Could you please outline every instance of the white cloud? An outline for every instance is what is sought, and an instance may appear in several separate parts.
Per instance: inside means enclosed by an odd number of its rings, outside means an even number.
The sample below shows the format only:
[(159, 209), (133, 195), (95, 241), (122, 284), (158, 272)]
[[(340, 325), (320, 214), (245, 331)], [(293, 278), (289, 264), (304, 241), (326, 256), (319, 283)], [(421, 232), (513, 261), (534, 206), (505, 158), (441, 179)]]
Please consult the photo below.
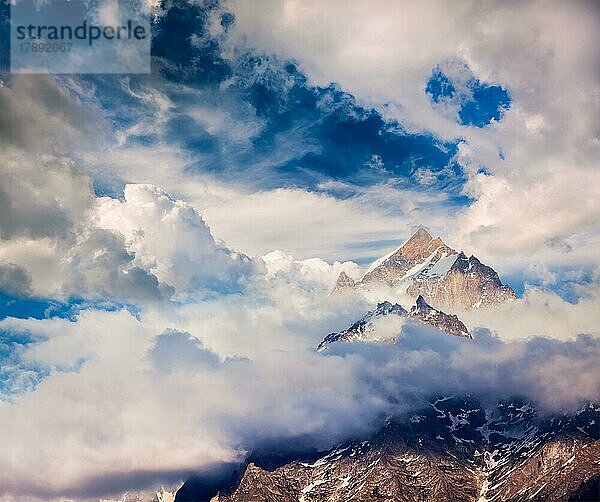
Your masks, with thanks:
[(175, 287), (176, 291), (184, 293), (192, 289), (198, 290), (241, 287), (245, 276), (253, 273), (254, 264), (247, 256), (231, 250), (223, 244), (215, 242), (209, 228), (192, 206), (184, 202), (174, 200), (156, 186), (150, 185), (130, 184), (125, 187), (123, 201), (106, 197), (100, 199), (96, 212), (96, 220), (99, 227), (116, 231), (125, 236), (126, 247), (134, 255), (133, 264), (156, 275), (161, 282)]
[[(246, 46), (296, 60), (314, 84), (336, 82), (362, 102), (374, 105), (410, 129), (431, 131), (445, 138), (466, 138), (459, 159), (471, 176), (467, 191), (476, 201), (468, 210), (447, 221), (448, 234), (455, 235), (462, 246), (489, 256), (501, 254), (506, 261), (520, 254), (548, 254), (545, 243), (550, 239), (563, 239), (598, 228), (600, 172), (597, 167), (600, 149), (598, 122), (600, 81), (597, 71), (599, 55), (598, 9), (588, 3), (531, 2), (480, 5), (474, 2), (451, 3), (440, 1), (416, 2), (353, 2), (351, 6), (341, 2), (286, 2), (227, 2), (237, 18), (229, 42), (235, 46)], [(455, 58), (464, 60), (481, 80), (504, 86), (511, 93), (512, 107), (502, 121), (484, 129), (459, 126), (452, 116), (441, 114), (432, 107), (423, 89), (436, 63)], [(494, 176), (485, 177), (474, 174), (483, 164)], [(557, 252), (550, 258), (560, 264), (562, 256)], [(500, 148), (506, 160), (500, 160)], [(425, 222), (412, 220), (412, 225)]]
[(39, 75), (12, 75), (8, 86), (0, 78), (0, 98), (2, 102), (3, 112), (0, 118), (0, 142), (12, 149), (24, 150), (30, 155), (45, 154), (47, 159), (51, 154), (58, 155), (70, 154), (74, 146), (85, 147), (91, 150), (99, 149), (109, 130), (100, 113), (92, 108), (85, 107), (79, 99), (52, 77)]
[(10, 87), (0, 87), (0, 94), (5, 110), (0, 120), (0, 141), (4, 154), (0, 170), (2, 182), (0, 189), (0, 260), (20, 269), (30, 278), (29, 292), (36, 295), (50, 295), (61, 297), (70, 295), (109, 296), (119, 301), (125, 298), (155, 299), (161, 296), (156, 278), (141, 269), (131, 266), (132, 257), (123, 247), (122, 237), (109, 231), (104, 231), (90, 224), (95, 202), (90, 178), (78, 165), (73, 153), (75, 145), (91, 154), (104, 142), (105, 124), (94, 109), (87, 109), (51, 77), (14, 77)]
[(74, 231), (76, 222), (83, 217), (90, 208), (93, 200), (89, 178), (84, 174), (76, 170), (68, 157), (49, 155), (37, 155), (7, 147), (3, 155), (2, 171), (2, 185), (0, 189), (0, 239), (5, 240), (15, 238), (35, 239), (47, 237), (68, 239)]
[(302, 260), (297, 260), (292, 256), (286, 254), (279, 250), (275, 250), (261, 257), (262, 261), (264, 262), (269, 276), (283, 274), (289, 281), (300, 282), (305, 282), (309, 284), (315, 284), (321, 288), (331, 290), (335, 284), (338, 277), (342, 271), (356, 280), (360, 279), (364, 272), (356, 263), (348, 261), (344, 262), (335, 261), (334, 263), (330, 264), (319, 258), (310, 258)]
[(200, 210), (217, 235), (234, 247), (256, 256), (262, 255), (276, 248), (299, 258), (319, 257), (329, 260), (338, 260), (374, 258), (383, 255), (397, 243), (410, 236), (414, 221), (426, 222), (433, 228), (441, 228), (447, 217), (447, 210), (444, 206), (448, 199), (443, 195), (425, 194), (405, 189), (396, 189), (385, 184), (365, 189), (354, 187), (360, 193), (352, 198), (339, 199), (331, 195), (299, 189), (283, 189), (246, 193), (232, 190), (215, 199)]
[(573, 340), (577, 334), (587, 334), (600, 336), (600, 292), (597, 284), (586, 288), (586, 296), (579, 298), (576, 303), (570, 303), (563, 300), (558, 295), (533, 288), (528, 288), (522, 298), (504, 304), (494, 309), (483, 309), (460, 313), (460, 318), (471, 327), (491, 327), (503, 340), (522, 340), (535, 336), (543, 336), (560, 340)]
[[(28, 347), (21, 358), (52, 371), (34, 391), (0, 403), (0, 419), (7, 444), (0, 442), (0, 485), (5, 493), (19, 498), (71, 496), (77, 499), (158, 485), (166, 479), (182, 479), (190, 472), (216, 463), (242, 460), (247, 451), (264, 443), (302, 437), (305, 444), (323, 448), (378, 426), (381, 415), (412, 409), (414, 393), (467, 392), (499, 398), (516, 391), (549, 409), (576, 406), (600, 394), (597, 359), (600, 355), (599, 338), (581, 338), (566, 342), (548, 339), (502, 341), (478, 330), (475, 342), (452, 337), (413, 323), (381, 326), (389, 338), (402, 329), (396, 345), (338, 344), (325, 356), (313, 349), (326, 333), (348, 326), (349, 319), (357, 318), (364, 307), (347, 298), (321, 296), (278, 278), (258, 280), (248, 294), (214, 302), (182, 305), (171, 311), (149, 309), (138, 319), (126, 312), (83, 311), (75, 322), (57, 319), (40, 321), (8, 319), (0, 322), (0, 329), (32, 333), (39, 342)], [(573, 336), (580, 326), (565, 325)]]

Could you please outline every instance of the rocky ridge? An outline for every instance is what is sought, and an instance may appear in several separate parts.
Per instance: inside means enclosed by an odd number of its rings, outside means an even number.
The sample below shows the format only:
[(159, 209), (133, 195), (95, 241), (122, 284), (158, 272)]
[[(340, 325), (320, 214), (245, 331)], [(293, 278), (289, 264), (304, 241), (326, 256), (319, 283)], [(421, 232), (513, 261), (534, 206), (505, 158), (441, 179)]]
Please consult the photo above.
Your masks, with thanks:
[[(451, 335), (472, 338), (467, 328), (456, 315), (449, 315), (432, 307), (419, 295), (414, 306), (408, 311), (399, 304), (386, 301), (379, 303), (375, 309), (369, 312), (363, 317), (349, 327), (341, 331), (328, 334), (318, 346), (316, 350), (323, 351), (332, 343), (357, 341), (368, 342), (378, 342), (393, 341), (399, 333), (402, 320), (415, 320), (421, 323), (434, 327)], [(393, 318), (395, 315), (398, 319), (397, 331), (392, 333), (380, 334), (377, 324), (381, 320)]]
[(600, 421), (600, 407), (589, 405), (572, 416), (562, 415), (545, 418), (527, 403), (517, 401), (503, 402), (487, 409), (470, 397), (449, 397), (432, 400), (419, 412), (398, 420), (391, 420), (378, 432), (368, 439), (347, 443), (308, 459), (299, 458), (281, 465), (270, 466), (261, 461), (250, 459), (235, 475), (228, 486), (223, 488), (213, 497), (212, 502), (237, 502), (255, 500), (279, 502), (296, 501), (306, 502), (355, 500), (360, 501), (465, 501), (482, 502), (505, 501), (558, 501), (597, 500), (600, 471), (600, 437), (598, 425)]
[(423, 296), (427, 302), (437, 308), (453, 311), (464, 310), (496, 305), (516, 298), (513, 289), (502, 283), (497, 273), (490, 267), (483, 264), (473, 255), (469, 257), (462, 252), (458, 252), (446, 245), (440, 237), (433, 238), (424, 228), (419, 228), (402, 246), (372, 264), (362, 278), (357, 281), (341, 274), (332, 293), (337, 293), (352, 288), (362, 288), (369, 289), (381, 284), (414, 297)]

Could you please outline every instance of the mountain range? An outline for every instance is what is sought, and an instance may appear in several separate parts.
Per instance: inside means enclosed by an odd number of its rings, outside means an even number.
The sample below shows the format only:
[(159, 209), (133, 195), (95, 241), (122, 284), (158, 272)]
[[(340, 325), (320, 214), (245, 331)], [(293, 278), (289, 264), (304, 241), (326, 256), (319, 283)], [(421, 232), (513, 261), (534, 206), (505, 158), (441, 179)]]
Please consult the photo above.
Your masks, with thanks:
[[(362, 501), (466, 501), (481, 502), (522, 501), (598, 501), (600, 474), (600, 436), (598, 426), (600, 419), (600, 407), (586, 406), (572, 416), (558, 415), (546, 417), (527, 403), (517, 400), (502, 402), (487, 408), (471, 397), (448, 396), (426, 402), (422, 409), (411, 415), (387, 422), (378, 432), (366, 440), (352, 441), (316, 455), (305, 455), (284, 463), (273, 462), (264, 457), (251, 458), (235, 472), (230, 481), (212, 498), (211, 502), (245, 502), (250, 501), (281, 502)], [(176, 500), (188, 501), (183, 488)]]
[(456, 251), (446, 245), (440, 237), (433, 238), (425, 228), (419, 228), (404, 244), (387, 255), (374, 262), (360, 280), (355, 281), (343, 272), (339, 276), (332, 293), (338, 293), (352, 288), (369, 290), (383, 284), (395, 291), (415, 298), (420, 295), (432, 306), (444, 310), (457, 311), (485, 307), (491, 307), (516, 298), (515, 292), (508, 286), (502, 283), (496, 271), (480, 262), (475, 256)]
[[(255, 452), (235, 470), (231, 478), (214, 489), (211, 502), (225, 502), (418, 501), (463, 501), (482, 502), (519, 501), (600, 501), (600, 406), (591, 403), (574, 413), (547, 414), (517, 396), (497, 402), (483, 402), (470, 395), (419, 396), (422, 406), (405, 415), (389, 417), (381, 429), (369, 437), (353, 440), (326, 451), (279, 451)], [(326, 335), (316, 349), (325, 356), (332, 345), (346, 342), (371, 343), (392, 343), (401, 335), (403, 323), (419, 323), (441, 330), (440, 336), (457, 336), (469, 343), (478, 342), (454, 312), (493, 307), (516, 298), (514, 291), (502, 283), (497, 273), (474, 256), (452, 250), (439, 237), (435, 238), (421, 227), (403, 245), (373, 263), (359, 281), (342, 272), (330, 294), (365, 293), (378, 289), (415, 299), (410, 309), (388, 299), (379, 302), (360, 319), (343, 330)], [(203, 500), (197, 493), (208, 493), (198, 480), (190, 479), (177, 493), (176, 502)]]
[(385, 300), (377, 304), (376, 308), (344, 330), (327, 335), (317, 348), (320, 352), (333, 342), (348, 341), (393, 341), (395, 333), (389, 334), (390, 322), (385, 323), (386, 333), (381, 333), (382, 320), (395, 316), (405, 320), (415, 320), (434, 327), (452, 335), (472, 338), (466, 326), (456, 315), (447, 313), (441, 308), (453, 311), (463, 311), (478, 308), (491, 308), (503, 302), (514, 300), (516, 296), (512, 288), (502, 283), (496, 271), (480, 262), (474, 255), (468, 257), (462, 252), (458, 253), (446, 245), (440, 237), (433, 238), (425, 228), (419, 228), (403, 245), (373, 263), (360, 280), (355, 281), (342, 270), (330, 294), (342, 294), (348, 291), (365, 292), (383, 285), (392, 292), (401, 294), (405, 297), (416, 297), (415, 303), (408, 311), (399, 304)]

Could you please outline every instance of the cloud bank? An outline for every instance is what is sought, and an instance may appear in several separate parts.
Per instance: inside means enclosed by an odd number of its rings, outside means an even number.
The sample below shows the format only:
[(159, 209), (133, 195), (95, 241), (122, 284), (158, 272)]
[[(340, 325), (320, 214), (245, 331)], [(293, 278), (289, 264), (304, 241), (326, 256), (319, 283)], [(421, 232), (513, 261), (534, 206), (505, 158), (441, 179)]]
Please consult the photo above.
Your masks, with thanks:
[[(75, 320), (0, 320), (0, 331), (16, 334), (31, 333), (38, 342), (26, 346), (15, 366), (27, 364), (47, 373), (34, 389), (0, 403), (0, 419), (3, 429), (1, 485), (6, 495), (47, 499), (67, 494), (78, 499), (114, 493), (123, 488), (146, 488), (221, 464), (242, 461), (249, 452), (262, 446), (301, 441), (305, 447), (326, 448), (350, 437), (361, 437), (378, 427), (385, 417), (419, 408), (429, 395), (469, 392), (488, 401), (518, 395), (551, 412), (575, 408), (600, 397), (599, 338), (589, 335), (572, 336), (568, 341), (546, 338), (506, 341), (483, 329), (475, 332), (476, 342), (452, 337), (422, 326), (406, 323), (394, 345), (339, 343), (324, 356), (313, 349), (330, 327), (346, 324), (350, 310), (361, 308), (322, 298), (286, 282), (280, 288), (262, 285), (255, 294), (219, 302), (189, 305), (168, 313), (151, 311), (139, 318), (125, 312), (85, 311)], [(155, 473), (150, 481), (143, 475), (147, 472)]]
[[(117, 494), (126, 489), (145, 489), (182, 481), (192, 473), (240, 462), (256, 448), (298, 442), (307, 448), (326, 448), (351, 437), (362, 437), (379, 427), (385, 418), (419, 408), (429, 396), (467, 392), (489, 401), (520, 395), (550, 413), (574, 409), (600, 397), (600, 349), (596, 294), (571, 305), (557, 296), (534, 290), (504, 309), (473, 314), (468, 320), (475, 328), (475, 342), (445, 335), (431, 328), (411, 323), (384, 327), (397, 341), (393, 344), (339, 343), (323, 355), (314, 349), (325, 334), (344, 327), (364, 314), (370, 304), (359, 295), (326, 296), (339, 270), (358, 277), (361, 269), (352, 262), (329, 264), (321, 259), (297, 260), (281, 252), (269, 253), (258, 263), (215, 242), (196, 210), (150, 185), (128, 185), (121, 200), (102, 197), (97, 200), (94, 224), (120, 237), (120, 245), (132, 258), (132, 264), (170, 287), (176, 301), (163, 302), (137, 297), (139, 313), (84, 308), (71, 319), (5, 319), (0, 322), (0, 333), (14, 345), (2, 378), (10, 383), (10, 391), (0, 403), (0, 421), (5, 429), (0, 480), (4, 497), (51, 499), (66, 495), (80, 499)], [(227, 274), (221, 283), (238, 284), (244, 276), (244, 288), (216, 288), (210, 296), (192, 283), (211, 284), (215, 273)], [(9, 268), (12, 283), (19, 283), (19, 269)]]

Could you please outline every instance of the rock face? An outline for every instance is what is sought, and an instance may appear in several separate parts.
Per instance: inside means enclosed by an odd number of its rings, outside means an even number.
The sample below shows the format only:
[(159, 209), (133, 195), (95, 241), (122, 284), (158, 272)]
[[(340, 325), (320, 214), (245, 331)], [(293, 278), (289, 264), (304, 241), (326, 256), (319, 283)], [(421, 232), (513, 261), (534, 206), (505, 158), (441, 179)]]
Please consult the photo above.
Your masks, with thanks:
[[(465, 337), (472, 338), (466, 327), (456, 315), (449, 315), (430, 306), (420, 295), (414, 306), (408, 311), (399, 304), (393, 304), (387, 301), (378, 304), (376, 308), (345, 330), (328, 334), (316, 349), (320, 351), (326, 349), (330, 343), (355, 341), (376, 342), (393, 341), (400, 331), (402, 321), (406, 319), (413, 319), (441, 330), (448, 334)], [(385, 323), (386, 332), (382, 334), (382, 330), (378, 325), (380, 321), (391, 320), (395, 317), (398, 321), (395, 327), (392, 323)], [(390, 332), (394, 327), (398, 328), (396, 332)]]
[(368, 288), (379, 283), (383, 284), (415, 297), (422, 295), (428, 303), (440, 309), (457, 310), (467, 310), (487, 306), (493, 306), (516, 297), (514, 291), (508, 286), (502, 284), (497, 273), (490, 267), (483, 264), (474, 256), (467, 257), (463, 252), (459, 253), (449, 247), (438, 237), (434, 238), (424, 229), (420, 227), (408, 241), (395, 251), (373, 263), (362, 279), (354, 284), (348, 282), (343, 286), (344, 278), (340, 277), (334, 291), (352, 287)]
[(271, 501), (409, 501), (543, 501), (598, 500), (598, 480), (600, 476), (600, 446), (599, 435), (600, 407), (589, 406), (570, 417), (541, 418), (529, 404), (520, 402), (504, 402), (487, 409), (468, 397), (444, 397), (430, 402), (428, 407), (411, 416), (388, 422), (386, 426), (368, 440), (348, 443), (309, 459), (300, 458), (278, 466), (250, 460), (232, 480), (230, 484), (213, 497), (212, 502)]
[(468, 310), (485, 306), (493, 306), (506, 301), (515, 299), (516, 295), (510, 287), (502, 284), (497, 273), (490, 267), (483, 264), (474, 256), (467, 258), (465, 254), (460, 252), (449, 270), (442, 276), (430, 275), (426, 272), (417, 275), (413, 280), (412, 284), (407, 288), (407, 292), (413, 295), (420, 294), (439, 305), (443, 305), (450, 309)]
[(457, 336), (472, 338), (466, 327), (456, 315), (450, 315), (445, 313), (430, 306), (421, 295), (419, 295), (414, 306), (410, 309), (409, 316), (417, 319), (423, 323), (437, 328), (449, 334)]

